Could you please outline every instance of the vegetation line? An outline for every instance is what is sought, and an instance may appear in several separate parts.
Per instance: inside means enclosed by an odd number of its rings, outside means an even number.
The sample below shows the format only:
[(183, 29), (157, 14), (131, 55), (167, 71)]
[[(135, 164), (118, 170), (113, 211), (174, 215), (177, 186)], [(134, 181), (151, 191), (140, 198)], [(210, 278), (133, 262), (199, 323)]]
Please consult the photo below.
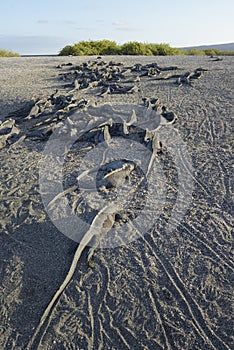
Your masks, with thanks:
[(234, 51), (221, 50), (210, 48), (201, 50), (194, 48), (188, 50), (184, 50), (176, 48), (172, 48), (169, 44), (162, 43), (158, 44), (152, 43), (143, 43), (135, 41), (126, 43), (122, 45), (118, 45), (115, 41), (106, 40), (102, 40), (96, 41), (90, 40), (88, 41), (81, 41), (73, 45), (74, 46), (69, 45), (65, 46), (59, 53), (60, 56), (66, 56), (70, 55), (75, 56), (102, 55), (136, 55), (155, 56), (178, 55), (207, 56), (230, 55), (228, 56), (234, 55)]
[[(183, 49), (175, 48), (171, 47), (169, 44), (163, 43), (158, 44), (154, 43), (143, 43), (135, 41), (127, 42), (122, 45), (118, 45), (115, 41), (105, 40), (100, 40), (96, 41), (91, 40), (87, 41), (81, 41), (73, 45), (68, 45), (61, 49), (58, 55), (61, 56), (78, 56), (101, 55), (132, 55), (155, 56), (172, 56), (177, 55), (200, 56), (234, 56), (234, 51), (226, 50), (221, 50), (213, 48), (202, 49), (192, 48), (187, 50)], [(0, 57), (20, 57), (20, 54), (11, 51), (0, 49)]]

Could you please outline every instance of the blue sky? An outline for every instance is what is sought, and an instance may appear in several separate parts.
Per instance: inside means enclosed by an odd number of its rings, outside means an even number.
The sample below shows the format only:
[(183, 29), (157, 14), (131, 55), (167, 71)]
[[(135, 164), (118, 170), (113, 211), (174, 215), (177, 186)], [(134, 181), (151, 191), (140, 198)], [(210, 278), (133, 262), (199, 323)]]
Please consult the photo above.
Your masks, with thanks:
[(234, 7), (234, 0), (107, 0), (0, 0), (0, 48), (12, 50), (24, 54), (55, 54), (66, 45), (75, 43), (82, 40), (90, 40), (109, 39), (121, 43), (135, 40), (144, 42), (167, 43), (174, 47), (193, 46), (203, 44), (214, 44), (234, 42), (234, 23), (233, 19)]

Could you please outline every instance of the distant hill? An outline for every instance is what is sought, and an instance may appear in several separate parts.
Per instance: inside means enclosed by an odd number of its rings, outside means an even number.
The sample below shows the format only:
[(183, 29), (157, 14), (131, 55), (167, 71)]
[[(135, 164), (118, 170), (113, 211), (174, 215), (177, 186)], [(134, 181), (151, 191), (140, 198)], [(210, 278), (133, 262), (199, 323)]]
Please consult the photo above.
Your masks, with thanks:
[(209, 45), (205, 45), (195, 46), (187, 47), (179, 48), (185, 50), (193, 49), (197, 49), (201, 50), (213, 48), (215, 49), (222, 50), (234, 51), (234, 43), (227, 43), (225, 44), (221, 44)]

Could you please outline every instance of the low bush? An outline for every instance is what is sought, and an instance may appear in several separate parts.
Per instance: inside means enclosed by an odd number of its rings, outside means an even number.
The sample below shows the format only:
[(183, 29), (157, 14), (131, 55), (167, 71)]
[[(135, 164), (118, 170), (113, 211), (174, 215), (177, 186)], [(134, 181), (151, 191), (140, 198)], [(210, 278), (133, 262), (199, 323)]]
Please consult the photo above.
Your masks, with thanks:
[(100, 41), (82, 41), (75, 44), (73, 46), (69, 45), (65, 46), (60, 52), (59, 55), (63, 56), (66, 55), (82, 56), (85, 55), (112, 55), (119, 54), (120, 49), (116, 42), (107, 40), (102, 40)]
[(206, 55), (204, 51), (205, 50), (201, 50), (194, 48), (190, 48), (192, 49), (187, 50), (186, 54), (190, 56), (204, 56)]
[(60, 56), (66, 56), (71, 55), (75, 56), (98, 55), (141, 55), (152, 56), (181, 55), (204, 56), (230, 55), (234, 55), (234, 51), (223, 51), (211, 48), (202, 50), (196, 48), (192, 48), (188, 50), (184, 50), (172, 47), (168, 44), (164, 43), (157, 44), (153, 43), (143, 43), (135, 41), (124, 43), (123, 45), (119, 45), (114, 41), (107, 40), (103, 40), (95, 41), (92, 40), (88, 41), (81, 41), (73, 45), (74, 46), (69, 45), (65, 46), (59, 53)]
[(152, 44), (137, 42), (136, 41), (128, 42), (122, 45), (118, 45), (115, 41), (106, 40), (94, 41), (81, 41), (73, 45), (74, 46), (69, 45), (65, 46), (59, 53), (60, 56), (67, 55), (81, 56), (86, 55), (144, 55), (148, 56), (157, 55), (180, 55), (185, 53), (182, 50), (170, 47), (168, 44)]
[(0, 57), (17, 57), (21, 56), (17, 53), (12, 52), (7, 50), (1, 49), (0, 50)]
[(147, 44), (152, 53), (152, 55), (166, 56), (167, 55), (184, 55), (185, 53), (183, 50), (175, 48), (170, 47), (170, 45), (164, 43), (158, 44), (150, 43), (152, 44)]
[(151, 50), (150, 49), (147, 44), (144, 44), (139, 42), (133, 41), (135, 42), (130, 42), (123, 44), (120, 48), (120, 53), (123, 55), (144, 55), (149, 56), (153, 55)]

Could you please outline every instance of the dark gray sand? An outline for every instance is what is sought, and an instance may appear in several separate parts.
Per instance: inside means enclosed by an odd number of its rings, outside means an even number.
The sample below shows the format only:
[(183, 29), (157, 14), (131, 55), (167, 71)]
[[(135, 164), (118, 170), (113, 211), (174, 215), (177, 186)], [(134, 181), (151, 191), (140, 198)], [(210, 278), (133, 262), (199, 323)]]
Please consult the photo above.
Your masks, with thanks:
[[(191, 174), (193, 189), (189, 199), (190, 204), (181, 219), (172, 213), (179, 191), (175, 179), (179, 177), (176, 161), (164, 144), (158, 158), (166, 184), (166, 199), (154, 226), (138, 239), (124, 246), (106, 249), (96, 249), (92, 258), (92, 264), (87, 265), (88, 248), (84, 250), (77, 264), (74, 275), (54, 305), (33, 343), (30, 342), (39, 324), (44, 311), (68, 273), (78, 244), (69, 239), (54, 226), (43, 206), (39, 185), (39, 166), (46, 140), (29, 137), (20, 139), (27, 131), (27, 124), (20, 122), (25, 116), (30, 101), (37, 98), (46, 98), (58, 89), (63, 94), (68, 93), (63, 84), (68, 83), (58, 79), (58, 74), (68, 72), (68, 67), (56, 68), (58, 64), (70, 62), (77, 65), (97, 58), (73, 57), (35, 58), (0, 58), (0, 122), (15, 118), (20, 134), (6, 141), (6, 145), (0, 149), (1, 168), (0, 173), (0, 231), (0, 349), (26, 349), (29, 343), (31, 349), (88, 349), (96, 350), (143, 349), (219, 350), (233, 348), (233, 273), (234, 269), (233, 252), (233, 171), (233, 137), (232, 133), (234, 58), (226, 57), (221, 61), (213, 62), (207, 57), (103, 57), (104, 61), (124, 62), (124, 66), (132, 66), (137, 63), (144, 65), (155, 62), (161, 67), (176, 66), (182, 69), (175, 74), (191, 72), (200, 67), (208, 70), (199, 79), (193, 81), (192, 85), (176, 83), (176, 78), (167, 80), (141, 79), (139, 83), (140, 91), (129, 94), (107, 94), (98, 98), (96, 93), (79, 90), (78, 97), (87, 99), (99, 106), (104, 103), (135, 104), (142, 105), (142, 98), (160, 98), (161, 104), (178, 117), (173, 127), (186, 145), (194, 170)], [(170, 233), (165, 229), (166, 223), (172, 221), (176, 226)], [(180, 149), (182, 167), (189, 168), (183, 153)], [(65, 177), (74, 170), (72, 161), (65, 170)], [(160, 210), (160, 202), (156, 206)]]

